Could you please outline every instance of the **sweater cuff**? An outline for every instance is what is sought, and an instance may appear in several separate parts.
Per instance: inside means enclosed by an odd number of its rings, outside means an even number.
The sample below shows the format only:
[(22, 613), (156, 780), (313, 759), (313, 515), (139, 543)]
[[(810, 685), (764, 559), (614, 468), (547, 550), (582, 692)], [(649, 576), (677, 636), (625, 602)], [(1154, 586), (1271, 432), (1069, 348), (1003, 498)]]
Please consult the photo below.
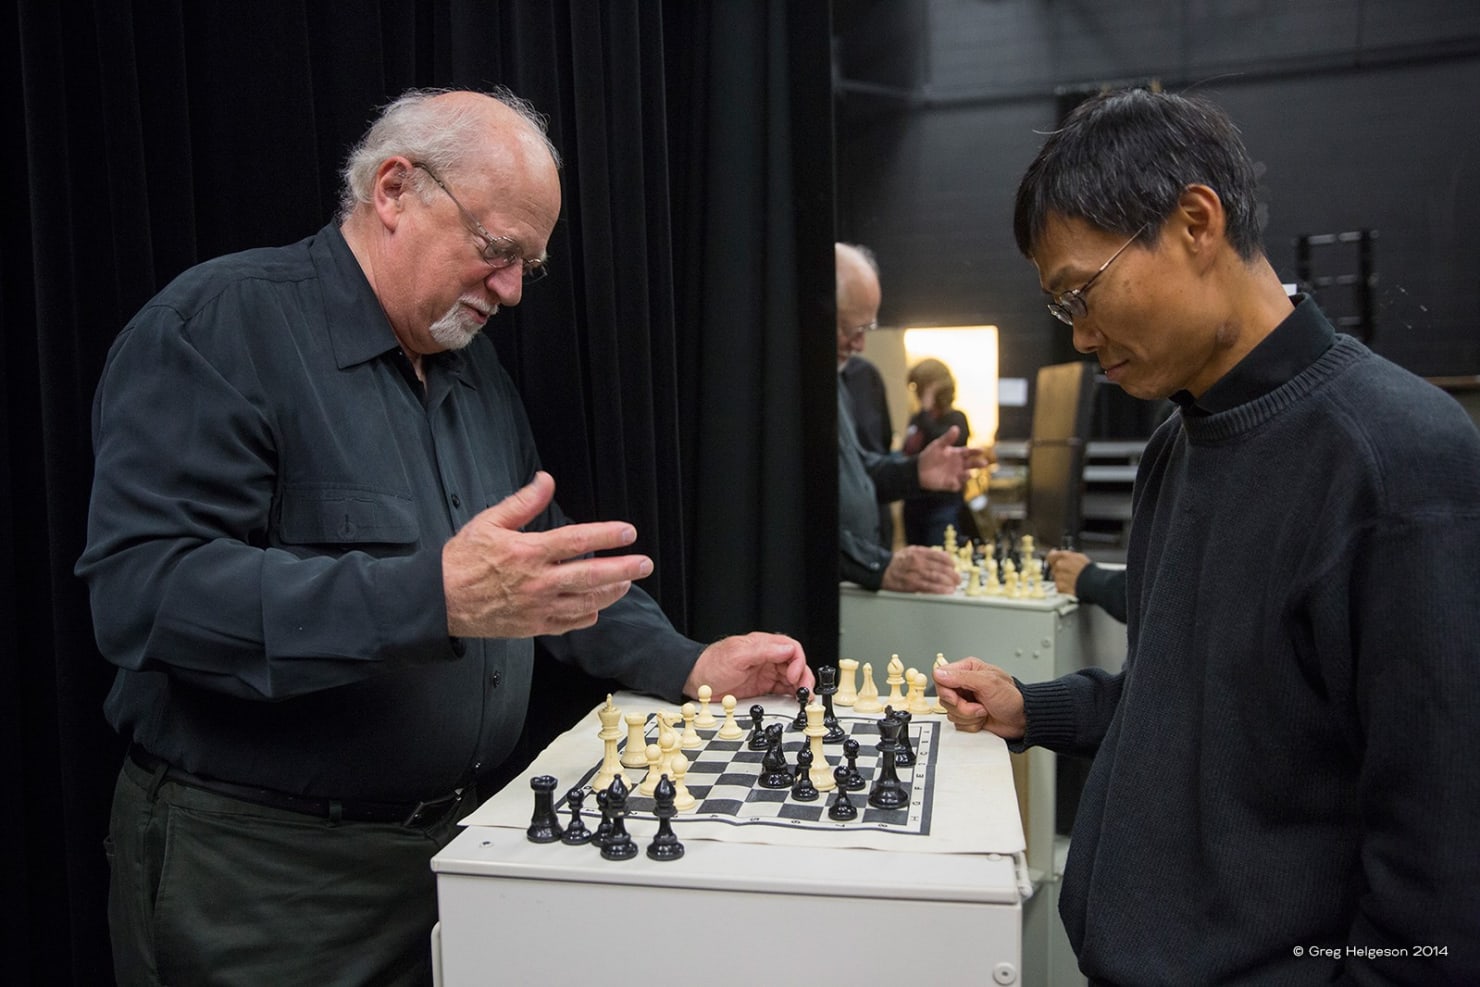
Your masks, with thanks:
[(1019, 752), (1033, 746), (1040, 746), (1055, 749), (1073, 746), (1076, 735), (1076, 722), (1073, 697), (1066, 681), (1062, 679), (1026, 684), (1014, 679), (1023, 697), (1027, 728), (1023, 738), (1009, 745), (1010, 749)]

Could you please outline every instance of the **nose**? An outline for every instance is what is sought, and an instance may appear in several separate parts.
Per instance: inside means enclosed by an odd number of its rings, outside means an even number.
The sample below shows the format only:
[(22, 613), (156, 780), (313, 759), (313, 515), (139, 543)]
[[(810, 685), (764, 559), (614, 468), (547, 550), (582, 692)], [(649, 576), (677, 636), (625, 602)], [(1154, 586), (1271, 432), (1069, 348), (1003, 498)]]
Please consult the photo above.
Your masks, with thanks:
[(522, 266), (519, 262), (504, 267), (491, 270), (485, 279), (485, 284), (501, 306), (516, 306), (522, 298), (523, 276)]
[(1077, 352), (1087, 354), (1093, 354), (1103, 342), (1103, 337), (1092, 325), (1087, 316), (1083, 318), (1075, 319), (1072, 329), (1072, 343)]

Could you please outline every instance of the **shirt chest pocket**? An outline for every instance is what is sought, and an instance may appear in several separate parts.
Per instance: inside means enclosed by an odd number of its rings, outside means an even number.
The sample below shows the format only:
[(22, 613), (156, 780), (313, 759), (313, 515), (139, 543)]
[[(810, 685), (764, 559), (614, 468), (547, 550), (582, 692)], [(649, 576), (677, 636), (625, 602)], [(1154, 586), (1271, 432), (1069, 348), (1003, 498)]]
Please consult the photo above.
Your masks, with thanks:
[(414, 502), (408, 497), (387, 492), (355, 488), (313, 487), (284, 489), (278, 508), (277, 537), (282, 544), (321, 545), (407, 544), (418, 542), (419, 528)]

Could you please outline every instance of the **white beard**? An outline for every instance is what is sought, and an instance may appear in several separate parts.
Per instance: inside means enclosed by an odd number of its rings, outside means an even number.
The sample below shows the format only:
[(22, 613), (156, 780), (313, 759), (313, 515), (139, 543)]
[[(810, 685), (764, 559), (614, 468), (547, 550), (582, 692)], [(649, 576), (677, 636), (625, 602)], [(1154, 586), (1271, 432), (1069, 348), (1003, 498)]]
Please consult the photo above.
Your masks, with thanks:
[[(489, 318), (497, 311), (497, 305), (486, 315), (481, 316), (475, 302), (469, 299), (461, 299), (450, 308), (448, 312), (431, 324), (428, 331), (433, 340), (447, 350), (456, 350), (466, 347), (481, 331)], [(474, 306), (475, 311), (469, 311), (468, 306)]]

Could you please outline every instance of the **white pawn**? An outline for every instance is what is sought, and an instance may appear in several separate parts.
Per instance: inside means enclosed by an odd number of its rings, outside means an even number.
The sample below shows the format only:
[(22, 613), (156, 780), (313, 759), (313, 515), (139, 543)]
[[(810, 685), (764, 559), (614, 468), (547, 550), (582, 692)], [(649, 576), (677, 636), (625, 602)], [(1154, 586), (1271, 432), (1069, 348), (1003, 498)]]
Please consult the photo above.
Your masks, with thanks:
[(628, 739), (620, 759), (622, 766), (635, 769), (644, 767), (648, 764), (643, 754), (646, 745), (645, 734), (646, 717), (640, 713), (628, 713), (625, 718), (628, 729)]
[[(948, 712), (939, 698), (938, 691), (931, 707), (930, 712), (939, 714)], [(938, 653), (934, 663), (933, 668), (938, 668), (948, 664), (946, 659), (943, 654)]]
[(907, 674), (911, 683), (908, 701), (908, 710), (912, 715), (924, 715), (932, 712), (931, 702), (926, 696), (928, 678), (924, 673), (914, 669), (909, 669)]
[(833, 700), (835, 706), (852, 707), (858, 697), (856, 675), (859, 665), (859, 661), (849, 658), (841, 658), (838, 663), (839, 671), (839, 689)]
[(696, 727), (704, 729), (713, 728), (718, 722), (711, 711), (710, 706), (712, 691), (710, 685), (701, 685), (698, 690), (699, 707), (695, 723)]
[(736, 740), (744, 736), (744, 732), (736, 720), (735, 713), (736, 700), (734, 696), (726, 694), (723, 698), (722, 703), (725, 713), (725, 718), (717, 734), (717, 738), (723, 740)]
[(703, 739), (695, 729), (696, 710), (693, 703), (686, 702), (681, 707), (684, 724), (684, 729), (681, 736), (679, 745), (681, 749), (697, 749), (703, 747)]
[(863, 681), (853, 707), (854, 711), (858, 713), (872, 713), (883, 712), (884, 706), (880, 700), (877, 686), (875, 682), (871, 663), (865, 662), (863, 666)]
[(681, 752), (677, 752), (673, 758), (671, 780), (675, 788), (675, 808), (679, 811), (687, 811), (695, 807), (698, 803), (685, 784), (685, 779), (689, 765), (688, 760)]
[(657, 744), (648, 744), (645, 751), (648, 770), (637, 790), (639, 795), (649, 797), (653, 796), (663, 773), (662, 766), (662, 752)]

